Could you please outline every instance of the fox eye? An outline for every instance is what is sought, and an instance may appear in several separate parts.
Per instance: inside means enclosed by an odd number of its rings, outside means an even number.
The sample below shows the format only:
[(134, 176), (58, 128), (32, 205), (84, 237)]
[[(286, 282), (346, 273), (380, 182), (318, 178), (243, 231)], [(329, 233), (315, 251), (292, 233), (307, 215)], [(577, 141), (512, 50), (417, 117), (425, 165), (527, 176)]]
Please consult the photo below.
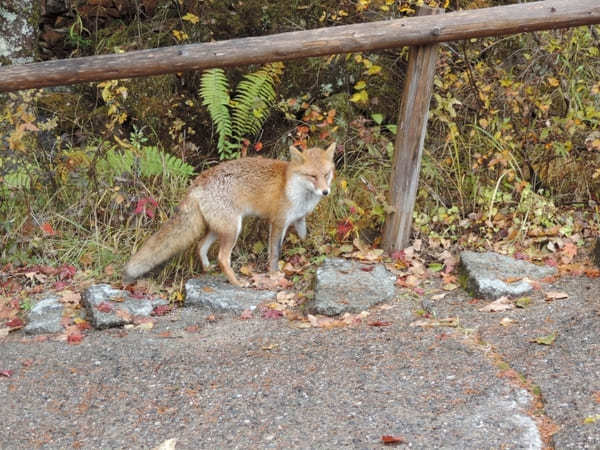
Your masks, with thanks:
[(306, 174), (306, 176), (312, 180), (317, 180), (317, 176), (315, 175), (310, 174)]

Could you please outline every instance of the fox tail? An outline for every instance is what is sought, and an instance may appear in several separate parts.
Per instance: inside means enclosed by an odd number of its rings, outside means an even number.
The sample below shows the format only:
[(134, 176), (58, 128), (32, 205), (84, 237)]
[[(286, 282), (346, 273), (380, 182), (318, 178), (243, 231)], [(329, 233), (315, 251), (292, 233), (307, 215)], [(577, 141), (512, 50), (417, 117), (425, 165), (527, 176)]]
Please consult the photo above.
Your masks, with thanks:
[(197, 204), (189, 200), (180, 204), (178, 212), (162, 225), (160, 229), (147, 240), (139, 251), (130, 258), (123, 271), (123, 281), (128, 283), (145, 274), (171, 257), (187, 248), (206, 234), (207, 224)]

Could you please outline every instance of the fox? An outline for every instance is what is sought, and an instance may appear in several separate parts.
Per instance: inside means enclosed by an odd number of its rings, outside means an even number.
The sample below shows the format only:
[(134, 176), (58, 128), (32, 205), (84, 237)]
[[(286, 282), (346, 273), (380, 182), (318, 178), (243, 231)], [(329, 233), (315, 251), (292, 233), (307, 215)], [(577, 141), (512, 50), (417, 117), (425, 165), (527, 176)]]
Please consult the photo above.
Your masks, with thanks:
[(207, 254), (211, 246), (218, 240), (219, 247), (217, 259), (221, 269), (231, 284), (240, 287), (247, 287), (249, 283), (238, 280), (231, 266), (231, 254), (241, 230), (243, 219), (248, 216), (256, 216), (269, 222), (268, 272), (277, 272), (282, 245), (288, 228), (292, 225), (300, 239), (305, 239), (307, 234), (306, 216), (311, 213), (322, 198), (330, 193), (335, 170), (334, 157), (336, 146), (335, 141), (325, 149), (314, 147), (301, 151), (291, 145), (289, 161), (259, 157), (247, 157), (220, 163), (200, 173), (192, 183), (176, 211), (143, 245), (129, 260), (123, 269), (123, 282), (131, 283), (178, 253), (190, 247), (197, 242), (197, 252), (204, 272), (211, 268)]

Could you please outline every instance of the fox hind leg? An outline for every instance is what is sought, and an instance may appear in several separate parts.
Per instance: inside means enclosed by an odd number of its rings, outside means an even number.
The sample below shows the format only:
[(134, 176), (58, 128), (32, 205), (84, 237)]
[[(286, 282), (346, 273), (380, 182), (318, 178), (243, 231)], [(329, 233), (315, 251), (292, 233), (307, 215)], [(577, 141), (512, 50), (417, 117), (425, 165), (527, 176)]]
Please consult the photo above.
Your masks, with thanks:
[(232, 229), (220, 232), (218, 235), (219, 243), (218, 262), (223, 272), (231, 283), (236, 286), (241, 287), (249, 286), (247, 282), (242, 283), (237, 278), (231, 266), (231, 254), (237, 240), (241, 227), (241, 218), (239, 218), (236, 229)]
[(197, 251), (202, 263), (202, 267), (205, 272), (209, 270), (211, 266), (208, 258), (207, 254), (210, 248), (217, 238), (217, 234), (213, 231), (209, 231), (199, 242), (197, 246)]

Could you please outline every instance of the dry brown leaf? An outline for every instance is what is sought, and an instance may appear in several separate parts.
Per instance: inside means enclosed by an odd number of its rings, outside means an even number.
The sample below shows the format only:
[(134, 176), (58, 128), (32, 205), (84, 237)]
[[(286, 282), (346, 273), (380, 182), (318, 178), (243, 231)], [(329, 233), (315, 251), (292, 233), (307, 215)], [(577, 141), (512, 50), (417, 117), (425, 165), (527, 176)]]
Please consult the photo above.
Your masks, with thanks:
[(546, 301), (550, 301), (568, 298), (568, 294), (566, 292), (550, 291), (545, 293), (545, 299)]
[(509, 310), (513, 309), (516, 307), (513, 301), (506, 296), (502, 296), (495, 301), (479, 309), (480, 312), (497, 312)]

